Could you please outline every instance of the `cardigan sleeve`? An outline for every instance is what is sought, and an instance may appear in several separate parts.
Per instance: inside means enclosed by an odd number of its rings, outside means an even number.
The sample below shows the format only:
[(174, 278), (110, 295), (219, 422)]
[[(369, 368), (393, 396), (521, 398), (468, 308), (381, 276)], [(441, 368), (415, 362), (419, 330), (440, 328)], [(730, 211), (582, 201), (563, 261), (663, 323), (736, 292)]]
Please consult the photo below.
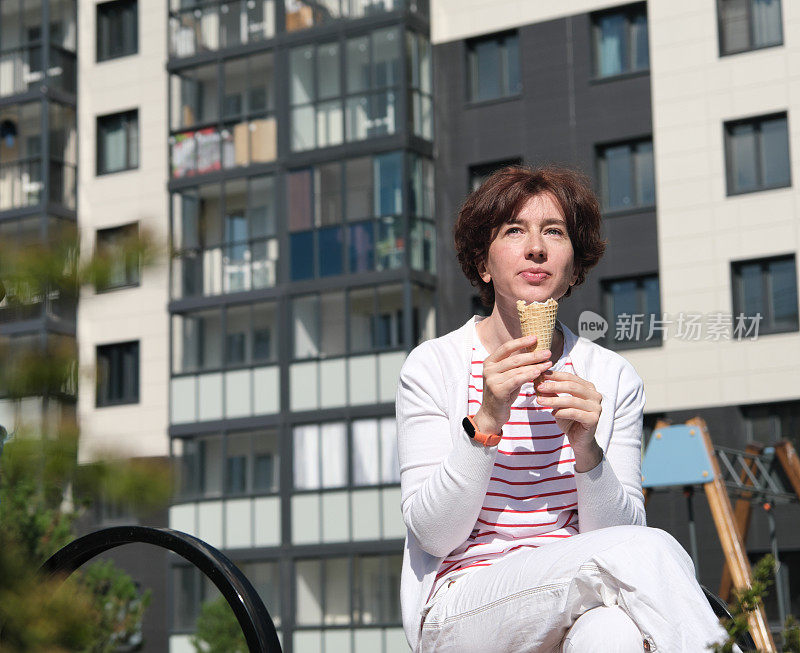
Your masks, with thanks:
[(432, 347), (426, 347), (426, 342), (410, 354), (401, 370), (396, 401), (398, 452), (400, 466), (402, 511), (405, 524), (424, 551), (436, 557), (445, 557), (466, 540), (476, 523), (493, 468), (497, 447), (484, 447), (461, 433), (452, 438), (450, 418), (447, 412), (446, 381), (440, 364)]
[(627, 360), (620, 371), (618, 389), (611, 426), (612, 432), (601, 463), (591, 470), (575, 474), (578, 498), (579, 531), (584, 532), (615, 525), (646, 525), (643, 493), (641, 487), (641, 455), (643, 414), (645, 402), (644, 383)]

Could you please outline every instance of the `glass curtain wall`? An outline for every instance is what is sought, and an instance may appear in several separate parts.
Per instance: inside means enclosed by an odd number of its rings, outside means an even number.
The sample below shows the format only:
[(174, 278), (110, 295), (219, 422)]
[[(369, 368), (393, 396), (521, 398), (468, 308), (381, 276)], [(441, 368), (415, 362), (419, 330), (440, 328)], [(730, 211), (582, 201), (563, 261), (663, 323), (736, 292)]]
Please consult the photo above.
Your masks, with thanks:
[[(403, 0), (245, 1), (172, 0), (170, 8), (169, 117), (171, 220), (171, 435), (178, 476), (171, 526), (200, 535), (246, 563), (265, 591), (268, 608), (286, 630), (281, 633), (284, 650), (391, 651), (404, 641), (397, 602), (403, 532), (399, 511), (399, 479), (393, 417), (397, 378), (408, 351), (435, 332), (435, 259), (432, 142), (431, 47), (418, 19), (426, 20), (427, 4)], [(214, 594), (191, 571), (178, 565), (171, 572), (175, 601), (171, 635), (191, 634), (200, 606)], [(269, 588), (279, 582), (292, 588), (282, 601)]]

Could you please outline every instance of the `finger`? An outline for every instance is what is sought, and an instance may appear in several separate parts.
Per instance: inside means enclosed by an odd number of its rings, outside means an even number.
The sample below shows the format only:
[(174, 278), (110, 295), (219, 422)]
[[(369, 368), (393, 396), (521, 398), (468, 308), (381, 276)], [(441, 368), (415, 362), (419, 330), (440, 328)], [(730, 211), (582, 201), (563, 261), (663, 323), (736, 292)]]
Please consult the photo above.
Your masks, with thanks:
[(542, 403), (546, 404), (548, 408), (575, 408), (590, 413), (599, 414), (599, 406), (597, 403), (570, 395), (561, 396), (542, 397)]
[(500, 376), (496, 385), (497, 391), (492, 388), (492, 392), (496, 394), (504, 394), (513, 390), (517, 390), (524, 384), (529, 382), (543, 370), (553, 364), (549, 360), (537, 365), (532, 365), (526, 366), (509, 371)]
[(575, 374), (567, 372), (560, 370), (551, 370), (547, 375), (547, 379), (560, 381), (579, 380), (585, 380)]
[(573, 395), (573, 396), (596, 401), (601, 397), (592, 386), (585, 382), (575, 381), (555, 381), (545, 376), (540, 378), (536, 385), (536, 391), (545, 394), (556, 394), (565, 393)]
[(490, 366), (491, 371), (499, 373), (515, 368), (521, 367), (525, 365), (532, 365), (541, 363), (549, 359), (551, 354), (549, 350), (544, 350), (535, 352), (515, 354), (507, 357)]
[(511, 340), (506, 342), (501, 345), (485, 359), (485, 361), (494, 362), (501, 360), (514, 352), (524, 348), (535, 346), (537, 340), (536, 336), (524, 336), (524, 337)]
[(558, 408), (552, 410), (553, 416), (559, 419), (567, 420), (579, 423), (585, 426), (593, 426), (596, 422), (585, 412), (577, 409), (567, 408)]

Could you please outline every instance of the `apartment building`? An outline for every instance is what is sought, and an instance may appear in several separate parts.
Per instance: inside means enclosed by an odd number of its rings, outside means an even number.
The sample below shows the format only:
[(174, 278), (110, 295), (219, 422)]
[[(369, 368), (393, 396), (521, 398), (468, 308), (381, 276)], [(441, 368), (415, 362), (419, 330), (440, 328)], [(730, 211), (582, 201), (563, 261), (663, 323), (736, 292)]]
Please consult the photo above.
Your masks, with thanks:
[[(0, 236), (5, 244), (20, 248), (42, 246), (76, 230), (76, 167), (77, 163), (76, 112), (76, 27), (74, 2), (3, 2), (0, 6)], [(16, 359), (29, 349), (44, 351), (74, 351), (76, 330), (75, 300), (53, 288), (50, 292), (0, 301), (0, 333), (10, 338), (5, 367), (14, 367)], [(17, 403), (0, 397), (0, 423), (12, 433), (22, 423), (34, 428), (55, 426), (62, 420), (75, 418), (75, 378), (42, 397), (29, 397)], [(8, 396), (4, 389), (0, 396)]]
[[(580, 333), (582, 319), (604, 318), (609, 329), (597, 342), (618, 351), (632, 362), (646, 384), (646, 436), (660, 417), (679, 423), (696, 414), (704, 418), (716, 443), (742, 449), (752, 440), (768, 444), (785, 437), (800, 445), (800, 334), (798, 330), (797, 263), (800, 218), (793, 178), (800, 146), (792, 115), (797, 111), (798, 7), (780, 0), (628, 3), (572, 0), (560, 3), (440, 1), (432, 4), (436, 139), (439, 332), (450, 331), (480, 309), (475, 290), (464, 280), (453, 256), (451, 229), (463, 195), (503, 163), (557, 163), (579, 168), (593, 180), (602, 202), (607, 252), (584, 284), (560, 305), (559, 318)], [(791, 581), (791, 610), (800, 609), (800, 536), (794, 507), (779, 508), (776, 515), (784, 578)], [(695, 499), (701, 582), (715, 590), (723, 568), (721, 550), (705, 499)], [(670, 531), (690, 550), (685, 499), (679, 494), (654, 494), (648, 505), (648, 524)], [(754, 510), (747, 550), (754, 560), (769, 551), (768, 522), (762, 509)], [(774, 591), (767, 608), (774, 627), (779, 626)]]
[[(408, 351), (422, 340), (450, 331), (482, 308), (456, 263), (451, 228), (464, 195), (502, 163), (560, 163), (580, 168), (592, 179), (601, 198), (608, 246), (604, 259), (560, 309), (560, 319), (577, 332), (585, 310), (607, 321), (609, 330), (597, 341), (626, 355), (646, 382), (648, 435), (656, 420), (704, 416), (716, 441), (733, 447), (797, 436), (800, 420), (797, 254), (800, 235), (793, 177), (800, 145), (792, 117), (798, 101), (800, 13), (786, 0), (623, 3), (579, 0), (554, 3), (435, 0), (157, 0), (4, 0), (0, 5), (0, 237), (21, 243), (52, 240), (79, 227), (83, 250), (115, 253), (132, 234), (148, 232), (163, 248), (153, 267), (121, 257), (106, 286), (83, 289), (79, 303), (53, 295), (19, 309), (0, 304), (0, 331), (24, 342), (76, 346), (82, 365), (77, 387), (14, 407), (0, 400), (0, 423), (77, 414), (82, 428), (81, 458), (86, 462), (110, 449), (135, 458), (171, 458), (179, 474), (172, 507), (148, 522), (190, 532), (227, 552), (262, 593), (288, 653), (408, 651), (399, 620), (399, 577), (403, 538), (394, 434), (396, 376)], [(200, 605), (215, 595), (212, 584), (181, 560), (145, 548), (114, 556), (156, 596), (144, 626), (144, 650), (187, 652)], [(708, 510), (696, 501), (701, 583), (716, 588), (723, 562)], [(779, 542), (794, 613), (800, 613), (800, 529), (783, 519), (778, 507)], [(648, 504), (649, 524), (668, 530), (690, 548), (683, 497), (657, 493)], [(770, 548), (765, 516), (756, 509), (747, 548), (755, 559)], [(97, 525), (131, 521), (123, 507), (101, 506)], [(767, 610), (776, 623), (774, 597)]]
[[(172, 455), (180, 469), (180, 483), (170, 514), (170, 527), (193, 533), (227, 552), (257, 587), (274, 617), (286, 651), (397, 651), (407, 647), (399, 618), (399, 574), (403, 538), (393, 417), (397, 374), (406, 354), (417, 342), (434, 335), (435, 283), (431, 87), (427, 5), (379, 0), (317, 2), (260, 0), (252, 2), (173, 3), (169, 10), (169, 221), (173, 250), (169, 306), (171, 341), (169, 431)], [(171, 566), (170, 650), (187, 652), (199, 605), (211, 596), (209, 584), (195, 570), (176, 561)]]

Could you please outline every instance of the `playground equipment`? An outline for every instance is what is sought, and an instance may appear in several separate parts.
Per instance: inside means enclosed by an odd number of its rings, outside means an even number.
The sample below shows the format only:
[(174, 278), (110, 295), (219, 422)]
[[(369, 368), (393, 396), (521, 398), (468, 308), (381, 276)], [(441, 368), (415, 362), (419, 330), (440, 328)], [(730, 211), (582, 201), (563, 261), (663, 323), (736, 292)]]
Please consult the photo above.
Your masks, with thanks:
[[(781, 579), (775, 522), (772, 508), (776, 503), (800, 502), (800, 460), (791, 442), (783, 441), (770, 448), (754, 442), (742, 451), (712, 444), (705, 420), (694, 418), (681, 425), (670, 425), (662, 420), (657, 423), (645, 453), (642, 468), (642, 477), (646, 501), (654, 488), (683, 487), (687, 502), (691, 554), (697, 570), (698, 558), (693, 506), (694, 486), (702, 485), (705, 492), (726, 561), (719, 595), (727, 601), (732, 586), (739, 590), (749, 588), (751, 580), (751, 570), (745, 547), (753, 501), (761, 501), (769, 517), (771, 548), (776, 561), (777, 595), (781, 621), (785, 620), (787, 599)], [(750, 629), (754, 641), (759, 650), (776, 651), (762, 608), (749, 616)], [(728, 491), (737, 495), (736, 510), (731, 505)], [(786, 490), (785, 479), (792, 490)]]

